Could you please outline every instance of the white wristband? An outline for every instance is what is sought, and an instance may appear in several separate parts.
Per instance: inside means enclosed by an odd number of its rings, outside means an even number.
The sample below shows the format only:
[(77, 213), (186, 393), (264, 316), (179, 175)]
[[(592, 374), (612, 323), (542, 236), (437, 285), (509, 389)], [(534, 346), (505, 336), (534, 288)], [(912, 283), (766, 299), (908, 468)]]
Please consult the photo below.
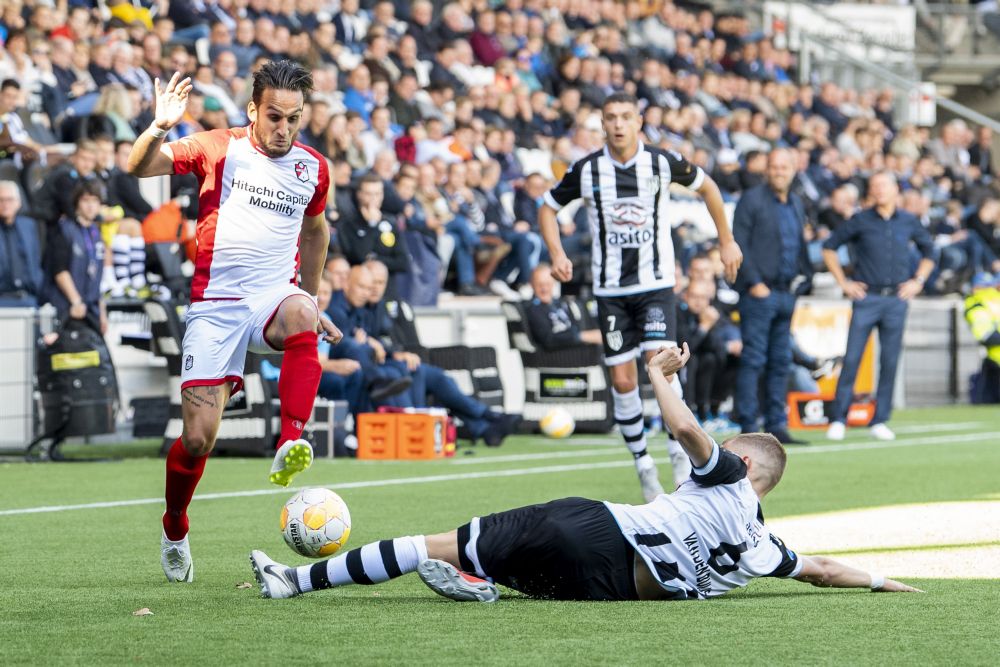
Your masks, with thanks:
[(164, 130), (154, 125), (151, 125), (148, 130), (152, 135), (155, 139), (160, 139), (164, 138), (167, 134), (169, 130)]
[(872, 591), (876, 591), (880, 590), (884, 587), (885, 583), (885, 576), (881, 574), (875, 573), (870, 573), (871, 581), (870, 587)]

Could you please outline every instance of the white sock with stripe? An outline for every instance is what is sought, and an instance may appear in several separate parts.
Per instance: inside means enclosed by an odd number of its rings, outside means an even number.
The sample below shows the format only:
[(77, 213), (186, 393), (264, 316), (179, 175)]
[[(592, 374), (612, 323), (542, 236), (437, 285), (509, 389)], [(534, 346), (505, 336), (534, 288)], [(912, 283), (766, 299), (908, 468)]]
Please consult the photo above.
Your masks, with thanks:
[(147, 282), (146, 277), (146, 252), (145, 241), (142, 236), (130, 237), (130, 258), (129, 271), (132, 287), (138, 289), (146, 286)]
[(114, 273), (116, 282), (124, 286), (129, 282), (130, 274), (131, 252), (131, 241), (129, 236), (122, 234), (117, 234), (112, 238), (111, 249), (112, 249)]
[(352, 584), (373, 585), (413, 572), (422, 561), (428, 559), (424, 535), (418, 535), (374, 542), (322, 562), (294, 568), (297, 577), (300, 590), (304, 592)]

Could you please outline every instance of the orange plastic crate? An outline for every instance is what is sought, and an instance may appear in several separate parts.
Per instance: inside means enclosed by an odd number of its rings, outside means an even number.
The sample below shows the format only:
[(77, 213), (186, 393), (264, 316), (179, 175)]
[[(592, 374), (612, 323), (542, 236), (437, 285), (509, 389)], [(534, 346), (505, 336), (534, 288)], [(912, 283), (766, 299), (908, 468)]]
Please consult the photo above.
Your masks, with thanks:
[(396, 428), (397, 458), (402, 459), (432, 459), (441, 457), (445, 455), (445, 446), (447, 422), (447, 417), (425, 414), (396, 414)]
[(357, 459), (374, 459), (381, 460), (397, 458), (397, 418), (401, 415), (374, 413), (364, 413), (358, 415), (358, 421), (356, 430), (358, 441)]

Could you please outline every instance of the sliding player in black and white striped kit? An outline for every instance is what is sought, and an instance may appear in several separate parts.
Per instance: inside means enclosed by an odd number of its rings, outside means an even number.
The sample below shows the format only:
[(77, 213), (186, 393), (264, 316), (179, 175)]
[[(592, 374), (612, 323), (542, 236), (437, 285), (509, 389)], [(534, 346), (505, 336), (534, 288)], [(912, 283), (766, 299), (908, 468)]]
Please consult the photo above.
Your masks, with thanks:
[(917, 592), (905, 584), (822, 557), (810, 557), (792, 551), (766, 526), (759, 501), (781, 481), (787, 454), (773, 435), (760, 433), (738, 435), (719, 446), (698, 424), (695, 417), (668, 383), (691, 356), (686, 347), (662, 349), (649, 363), (649, 373), (664, 421), (673, 429), (695, 467), (692, 476), (675, 491), (644, 505), (629, 505), (570, 497), (475, 518), (455, 530), (433, 535), (420, 535), (373, 542), (326, 561), (291, 568), (274, 561), (258, 550), (251, 553), (251, 563), (264, 598), (288, 598), (319, 590), (354, 584), (377, 584), (415, 571), (432, 590), (452, 600), (490, 602), (499, 599), (498, 583), (533, 597), (563, 600), (682, 600), (711, 598), (743, 586), (760, 577), (791, 578), (818, 586), (861, 588), (890, 592)]
[[(727, 280), (734, 281), (743, 256), (729, 228), (719, 188), (709, 176), (676, 153), (641, 143), (638, 137), (643, 122), (635, 97), (619, 92), (608, 97), (601, 108), (607, 146), (575, 163), (554, 189), (547, 193), (538, 220), (552, 260), (552, 275), (563, 283), (572, 279), (573, 267), (562, 247), (556, 211), (578, 198), (584, 199), (592, 236), (593, 293), (597, 298), (599, 319), (604, 341), (604, 356), (611, 375), (615, 420), (634, 459), (646, 501), (663, 492), (653, 459), (647, 452), (636, 360), (644, 352), (647, 360), (661, 347), (676, 345), (676, 318), (673, 288), (675, 283), (674, 252), (666, 210), (669, 205), (668, 187), (673, 182), (701, 194), (716, 226)], [(682, 449), (672, 437), (667, 438), (675, 485), (686, 479), (691, 470)], [(675, 391), (681, 392), (680, 383), (675, 380)]]

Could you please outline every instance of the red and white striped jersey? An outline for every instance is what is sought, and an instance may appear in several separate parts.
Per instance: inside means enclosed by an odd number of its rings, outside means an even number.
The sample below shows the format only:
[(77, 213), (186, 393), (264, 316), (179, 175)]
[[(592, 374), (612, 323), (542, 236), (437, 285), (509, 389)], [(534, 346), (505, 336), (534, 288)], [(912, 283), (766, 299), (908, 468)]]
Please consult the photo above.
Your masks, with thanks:
[(191, 297), (192, 301), (245, 298), (284, 283), (295, 281), (299, 261), (298, 246), (304, 216), (324, 213), (329, 185), (329, 175), (326, 160), (313, 149), (296, 142), (287, 154), (278, 158), (267, 157), (254, 142), (250, 126), (197, 133), (171, 144), (175, 174), (195, 173), (200, 183), (197, 247)]

